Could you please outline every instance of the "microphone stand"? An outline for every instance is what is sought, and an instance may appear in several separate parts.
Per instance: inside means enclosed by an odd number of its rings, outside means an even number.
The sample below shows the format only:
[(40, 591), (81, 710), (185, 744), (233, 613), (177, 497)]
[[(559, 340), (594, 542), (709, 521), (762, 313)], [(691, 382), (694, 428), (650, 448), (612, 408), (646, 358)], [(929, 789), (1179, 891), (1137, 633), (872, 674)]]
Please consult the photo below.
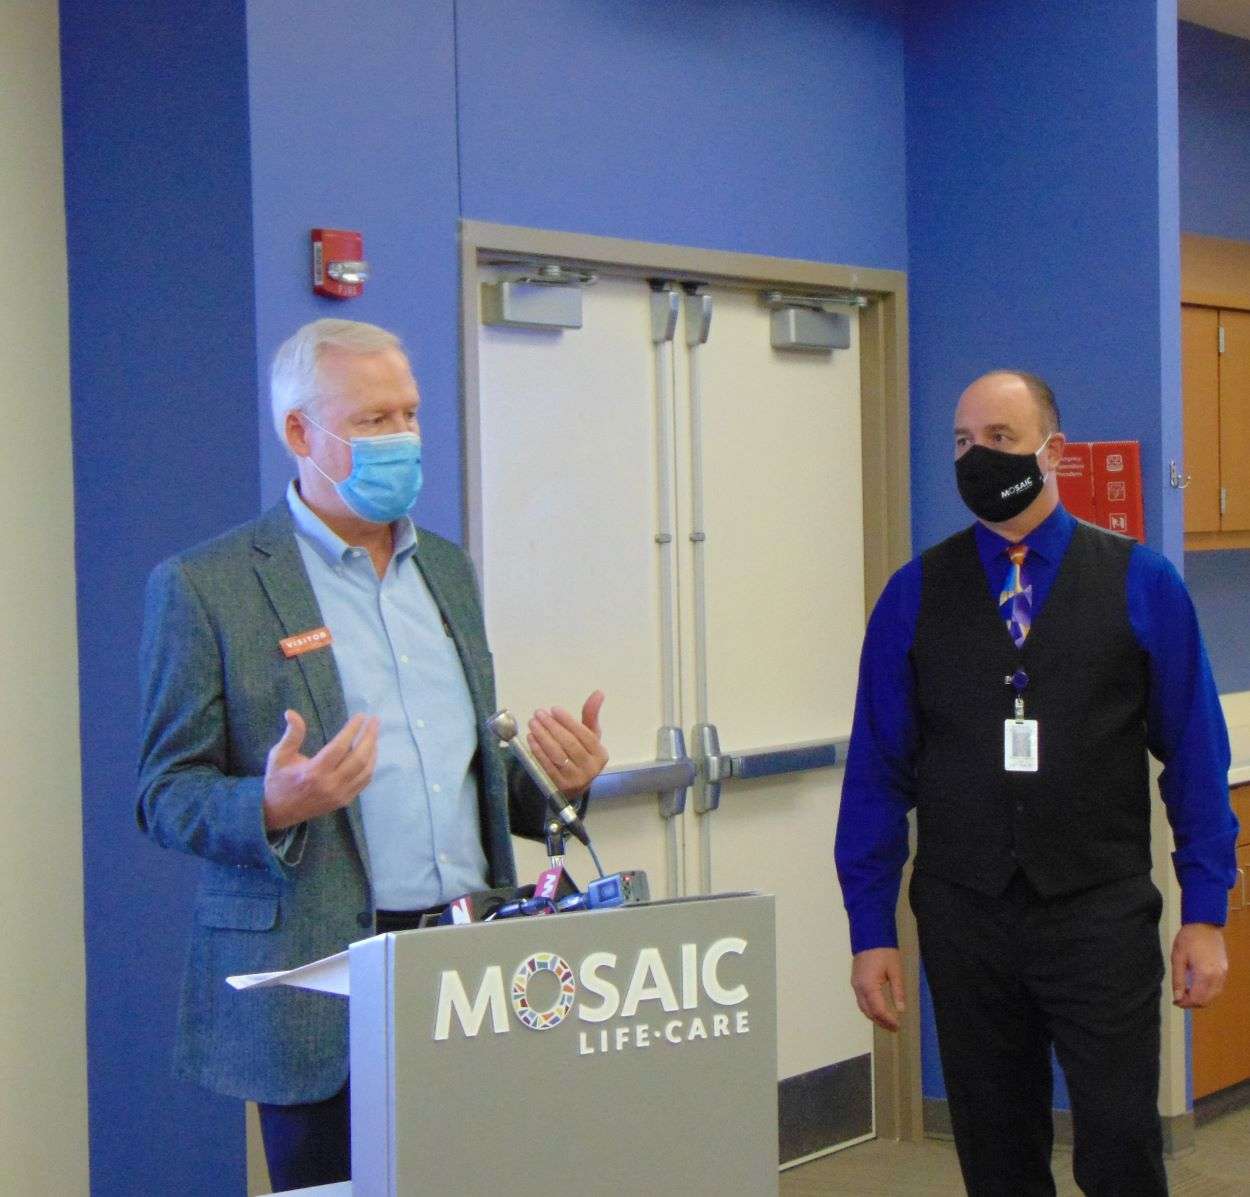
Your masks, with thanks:
[(486, 726), (519, 763), (543, 795), (553, 816), (562, 823), (564, 831), (569, 831), (585, 845), (600, 877), (604, 877), (604, 871), (584, 823), (568, 799), (563, 795), (518, 733), (519, 729), (515, 716), (507, 708), (503, 708), (486, 720)]
[(546, 846), (550, 868), (563, 868), (565, 864), (566, 848), (566, 835), (563, 823), (554, 816), (548, 819), (545, 829)]

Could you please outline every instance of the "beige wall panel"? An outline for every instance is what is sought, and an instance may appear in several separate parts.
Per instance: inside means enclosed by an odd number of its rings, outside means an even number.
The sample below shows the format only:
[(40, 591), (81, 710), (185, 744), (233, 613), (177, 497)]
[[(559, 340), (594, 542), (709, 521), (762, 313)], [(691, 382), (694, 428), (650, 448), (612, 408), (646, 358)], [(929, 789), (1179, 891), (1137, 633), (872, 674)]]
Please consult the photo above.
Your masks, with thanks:
[(4, 434), (0, 439), (0, 506), (5, 518), (5, 563), (0, 578), (0, 908), (4, 918), (5, 967), (0, 975), (0, 1149), (6, 1193), (87, 1194), (86, 1108), (81, 815), (68, 358), (67, 292), (62, 180), (58, 27), (56, 3), (0, 6), (0, 222), (8, 245), (36, 266), (0, 291), (0, 375), (3, 379)]
[[(495, 663), (498, 701), (524, 719), (538, 706), (562, 705), (576, 715), (593, 688), (606, 691), (601, 725), (613, 768), (649, 762), (656, 754), (656, 732), (663, 722), (659, 571), (656, 546), (656, 442), (653, 351), (649, 338), (648, 288), (642, 280), (605, 277), (583, 291), (583, 328), (561, 332), (483, 326), (477, 335), (480, 370), (479, 413), (484, 611)], [(647, 872), (654, 894), (666, 897), (670, 850), (654, 796), (596, 804), (589, 821), (605, 869), (640, 868)], [(518, 878), (531, 883), (548, 861), (542, 845), (516, 840)], [(584, 849), (571, 841), (568, 867), (581, 885), (595, 874)]]
[[(701, 353), (708, 613), (708, 710), (725, 752), (843, 738), (850, 732), (865, 614), (863, 502), (858, 316), (851, 314), (852, 348), (827, 354), (776, 351), (770, 347), (768, 314), (754, 291), (714, 288), (711, 334)], [(872, 1052), (872, 1025), (859, 1013), (848, 983), (851, 943), (831, 860), (843, 770), (823, 769), (725, 786), (710, 829), (711, 891), (759, 888), (776, 896), (778, 964), (779, 1076), (792, 1076)]]

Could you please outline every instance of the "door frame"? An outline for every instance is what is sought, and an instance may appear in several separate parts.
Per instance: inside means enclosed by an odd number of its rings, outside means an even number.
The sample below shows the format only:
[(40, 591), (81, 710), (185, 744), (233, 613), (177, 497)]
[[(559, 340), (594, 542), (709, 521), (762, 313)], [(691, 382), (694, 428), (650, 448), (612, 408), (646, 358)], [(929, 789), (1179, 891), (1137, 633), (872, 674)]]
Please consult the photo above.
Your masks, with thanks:
[[(907, 278), (902, 272), (639, 241), (462, 219), (460, 225), (462, 450), (464, 463), (463, 517), (468, 550), (480, 572), (483, 562), (478, 331), (479, 318), (478, 269), (484, 263), (548, 261), (621, 275), (794, 290), (854, 292), (869, 301), (859, 312), (864, 569), (866, 610), (871, 610), (891, 574), (910, 558), (910, 417), (908, 383)], [(919, 953), (914, 921), (905, 901), (899, 900), (898, 925), (908, 991), (903, 1025), (898, 1036), (873, 1028), (874, 1113), (877, 1137), (918, 1142), (923, 1136), (920, 1054)]]

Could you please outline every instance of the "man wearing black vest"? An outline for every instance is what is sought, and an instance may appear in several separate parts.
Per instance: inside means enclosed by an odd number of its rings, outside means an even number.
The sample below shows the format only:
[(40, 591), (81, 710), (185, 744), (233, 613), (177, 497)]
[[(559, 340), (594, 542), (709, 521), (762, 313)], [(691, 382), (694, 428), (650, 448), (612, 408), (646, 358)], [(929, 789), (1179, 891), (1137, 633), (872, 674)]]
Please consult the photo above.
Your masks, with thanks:
[(1150, 1197), (1168, 1192), (1157, 1108), (1163, 963), (1158, 931), (1162, 900), (1151, 880), (1149, 752), (1164, 764), (1159, 786), (1174, 835), (1183, 924), (1170, 953), (1173, 999), (1179, 1007), (1205, 1006), (1220, 993), (1227, 967), (1222, 932), (1235, 867), (1236, 820), (1228, 804), (1228, 736), (1192, 605), (1178, 574), (1164, 557), (1130, 540), (1076, 521), (1060, 506), (1056, 474), (1064, 442), (1053, 394), (1041, 379), (1021, 371), (994, 371), (968, 386), (956, 409), (954, 438), (956, 486), (978, 522), (900, 568), (882, 594), (867, 628), (837, 836), (837, 866), (851, 926), (854, 988), (861, 1011), (881, 1027), (896, 1031), (904, 990), (893, 914), (908, 848), (907, 812), (917, 810), (918, 843), (910, 895), (933, 1002), (950, 1113), (965, 1184), (972, 1197), (1052, 1197), (1051, 1046), (1062, 1066), (1072, 1101), (1075, 1178), (1086, 1195)]

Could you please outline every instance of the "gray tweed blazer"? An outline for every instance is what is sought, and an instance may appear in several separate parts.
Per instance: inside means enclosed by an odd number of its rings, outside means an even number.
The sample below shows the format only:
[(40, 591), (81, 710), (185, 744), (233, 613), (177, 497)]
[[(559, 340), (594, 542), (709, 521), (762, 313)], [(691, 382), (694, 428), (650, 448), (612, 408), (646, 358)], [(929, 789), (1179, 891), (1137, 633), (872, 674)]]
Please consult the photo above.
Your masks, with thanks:
[[(236, 992), (225, 983), (227, 975), (286, 969), (338, 952), (372, 932), (374, 916), (367, 849), (357, 804), (300, 825), (280, 856), (270, 847), (261, 812), (267, 752), (282, 732), (284, 709), (298, 709), (308, 726), (303, 752), (313, 755), (347, 719), (341, 682), (330, 649), (285, 658), (278, 640), (323, 625), (284, 500), (258, 519), (159, 564), (148, 581), (140, 661), (142, 690), (138, 822), (157, 842), (203, 859), (180, 1005), (174, 1073), (223, 1094), (283, 1105), (323, 1100), (339, 1090), (348, 1076), (347, 1004), (340, 998), (287, 988)], [(472, 567), (461, 548), (423, 529), (414, 558), (456, 642), (478, 718), (482, 840), (493, 886), (516, 883), (510, 832), (540, 838), (543, 826), (542, 796), (483, 727), (495, 704), (493, 671)]]

